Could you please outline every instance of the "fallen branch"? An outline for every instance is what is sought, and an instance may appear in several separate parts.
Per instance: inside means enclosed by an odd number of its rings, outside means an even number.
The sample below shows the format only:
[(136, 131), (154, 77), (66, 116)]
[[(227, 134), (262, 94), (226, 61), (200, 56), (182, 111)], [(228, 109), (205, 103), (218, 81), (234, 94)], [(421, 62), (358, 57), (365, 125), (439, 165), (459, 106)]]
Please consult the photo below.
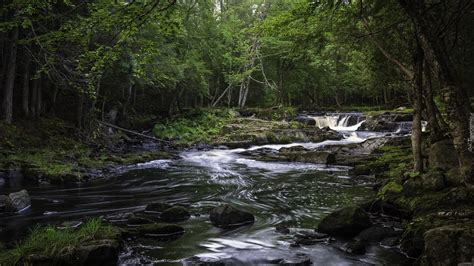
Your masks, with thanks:
[(98, 123), (115, 129), (131, 134), (145, 138), (150, 139), (159, 142), (171, 143), (168, 141), (160, 139), (147, 135), (137, 132), (127, 129), (120, 127), (114, 125), (100, 120), (96, 120)]

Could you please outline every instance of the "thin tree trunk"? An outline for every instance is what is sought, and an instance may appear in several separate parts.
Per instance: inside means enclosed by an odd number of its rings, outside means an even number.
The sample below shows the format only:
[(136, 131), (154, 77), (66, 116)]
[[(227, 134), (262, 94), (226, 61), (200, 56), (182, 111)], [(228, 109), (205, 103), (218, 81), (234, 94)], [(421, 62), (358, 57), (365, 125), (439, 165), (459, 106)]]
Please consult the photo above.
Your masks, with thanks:
[(37, 93), (39, 85), (39, 78), (37, 78), (33, 80), (31, 94), (31, 100), (29, 104), (30, 106), (30, 117), (35, 117), (36, 115), (36, 111)]
[(30, 71), (30, 66), (31, 58), (30, 54), (26, 51), (25, 59), (24, 72), (22, 90), (22, 107), (23, 115), (28, 118), (29, 112), (29, 91)]
[(430, 128), (430, 139), (432, 143), (438, 141), (443, 135), (438, 119), (436, 110), (437, 108), (435, 103), (433, 99), (433, 91), (431, 77), (431, 68), (429, 63), (425, 58), (424, 62), (423, 73), (424, 88), (425, 94), (424, 100), (428, 117), (429, 124)]
[(36, 114), (35, 112), (36, 117), (40, 117), (42, 113), (42, 103), (43, 105), (42, 98), (42, 89), (41, 78), (39, 78), (38, 81), (37, 93), (36, 102)]
[(421, 133), (422, 135), (421, 120), (422, 113), (423, 81), (423, 55), (420, 47), (417, 52), (414, 57), (414, 77), (413, 81), (414, 97), (414, 101), (413, 108), (414, 106), (413, 116), (412, 133), (411, 137), (413, 157), (414, 161), (414, 172), (423, 172), (422, 145), (422, 140)]
[(13, 117), (13, 93), (16, 67), (17, 47), (17, 43), (19, 32), (18, 26), (13, 29), (11, 40), (9, 51), (9, 57), (7, 66), (6, 77), (6, 81), (4, 91), (4, 101), (3, 105), (4, 109), (4, 119), (7, 124), (11, 124)]

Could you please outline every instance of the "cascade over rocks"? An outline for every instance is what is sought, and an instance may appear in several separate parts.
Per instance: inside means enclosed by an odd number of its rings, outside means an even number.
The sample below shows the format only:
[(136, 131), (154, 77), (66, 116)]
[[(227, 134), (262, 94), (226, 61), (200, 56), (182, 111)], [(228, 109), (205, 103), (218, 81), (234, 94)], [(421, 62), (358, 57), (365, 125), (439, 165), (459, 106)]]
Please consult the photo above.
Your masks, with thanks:
[(318, 226), (318, 231), (332, 235), (336, 236), (349, 237), (355, 236), (363, 230), (371, 226), (372, 224), (369, 217), (365, 211), (358, 207), (350, 206), (336, 211), (330, 214), (321, 220)]
[(250, 213), (236, 208), (228, 204), (223, 204), (223, 205), (216, 207), (210, 211), (210, 218), (211, 222), (214, 226), (221, 227), (231, 227), (244, 225), (254, 223), (255, 219), (254, 215)]

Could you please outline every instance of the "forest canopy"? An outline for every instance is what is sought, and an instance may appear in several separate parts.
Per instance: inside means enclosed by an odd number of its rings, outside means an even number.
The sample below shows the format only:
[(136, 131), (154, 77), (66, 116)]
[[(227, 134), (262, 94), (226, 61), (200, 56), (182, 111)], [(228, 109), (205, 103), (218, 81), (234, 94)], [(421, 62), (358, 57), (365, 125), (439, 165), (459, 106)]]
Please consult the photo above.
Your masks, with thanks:
[(413, 106), (419, 122), (423, 113), (433, 129), (430, 134), (438, 137), (452, 130), (455, 144), (463, 150), (467, 149), (468, 129), (473, 63), (473, 6), (470, 1), (365, 0), (361, 1), (251, 0), (165, 0), (29, 1), (12, 0), (2, 2), (1, 47), (2, 114), (6, 122), (45, 115), (53, 115), (75, 122), (80, 129), (113, 110), (123, 119), (136, 114), (158, 114), (164, 116), (195, 107), (299, 106), (307, 109), (348, 106), (374, 105), (392, 108)]

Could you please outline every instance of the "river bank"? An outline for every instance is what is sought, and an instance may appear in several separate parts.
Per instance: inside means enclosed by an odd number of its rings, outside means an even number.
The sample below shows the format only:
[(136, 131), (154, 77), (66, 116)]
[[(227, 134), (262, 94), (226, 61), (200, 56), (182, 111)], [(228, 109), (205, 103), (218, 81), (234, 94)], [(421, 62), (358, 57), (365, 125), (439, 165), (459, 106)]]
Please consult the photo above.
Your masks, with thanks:
[[(137, 165), (118, 175), (111, 175), (112, 181), (100, 180), (81, 188), (58, 186), (31, 189), (33, 209), (23, 214), (24, 220), (14, 218), (16, 222), (24, 223), (32, 218), (37, 221), (61, 221), (101, 215), (106, 223), (110, 223), (122, 232), (122, 254), (114, 253), (121, 263), (158, 262), (160, 257), (166, 262), (183, 263), (182, 259), (197, 254), (200, 259), (222, 262), (255, 264), (259, 261), (278, 263), (288, 261), (329, 263), (353, 261), (359, 263), (410, 262), (394, 255), (399, 248), (414, 258), (425, 250), (413, 244), (418, 253), (408, 252), (408, 243), (419, 243), (421, 228), (410, 224), (425, 217), (415, 215), (409, 204), (423, 207), (425, 200), (418, 195), (407, 197), (400, 179), (410, 167), (409, 140), (405, 137), (386, 136), (388, 132), (376, 133), (358, 132), (346, 133), (314, 127), (316, 123), (332, 123), (331, 127), (344, 126), (330, 116), (313, 118), (314, 124), (303, 118), (312, 116), (293, 116), (293, 122), (263, 120), (252, 114), (248, 117), (231, 117), (226, 122), (218, 125), (222, 131), (212, 144), (216, 149), (209, 145), (196, 145), (174, 157), (150, 158), (154, 163)], [(372, 227), (364, 228), (348, 237), (315, 235), (309, 232), (334, 210), (353, 204), (358, 205), (363, 212), (370, 213)], [(164, 227), (183, 230), (184, 234), (178, 240), (155, 243), (156, 239), (130, 238), (130, 229), (140, 224), (152, 224), (155, 230), (163, 230), (156, 223), (171, 222), (162, 219), (162, 210), (155, 209), (153, 215), (146, 211), (158, 202), (166, 202), (169, 206), (184, 207), (189, 215), (184, 221), (173, 222), (179, 227)], [(215, 231), (208, 221), (210, 211), (224, 203), (230, 203), (256, 216), (255, 225), (235, 230)], [(378, 230), (387, 226), (392, 228), (374, 239), (351, 238), (367, 229)], [(253, 256), (244, 252), (245, 248), (264, 248), (266, 252)], [(346, 128), (362, 122), (345, 115)], [(76, 202), (64, 196), (65, 190), (77, 197)], [(223, 260), (217, 253), (232, 255), (230, 260)], [(235, 149), (222, 147), (225, 142), (235, 144)], [(195, 258), (185, 263), (194, 264), (200, 261)], [(208, 248), (217, 254), (204, 255)], [(300, 258), (293, 256), (301, 252), (307, 255)], [(200, 191), (198, 198), (189, 191)], [(377, 196), (371, 191), (373, 187), (379, 191)], [(5, 216), (0, 221), (14, 221)], [(264, 137), (248, 137), (264, 133)], [(180, 147), (190, 147), (185, 143), (179, 143)], [(301, 190), (306, 190), (309, 194), (301, 195)], [(245, 261), (234, 260), (247, 256)], [(430, 202), (436, 206), (438, 198)], [(394, 217), (382, 221), (386, 215)], [(271, 135), (284, 136), (275, 139)], [(106, 185), (110, 190), (100, 189)], [(308, 245), (313, 252), (307, 252)], [(170, 256), (176, 252), (181, 255)]]

